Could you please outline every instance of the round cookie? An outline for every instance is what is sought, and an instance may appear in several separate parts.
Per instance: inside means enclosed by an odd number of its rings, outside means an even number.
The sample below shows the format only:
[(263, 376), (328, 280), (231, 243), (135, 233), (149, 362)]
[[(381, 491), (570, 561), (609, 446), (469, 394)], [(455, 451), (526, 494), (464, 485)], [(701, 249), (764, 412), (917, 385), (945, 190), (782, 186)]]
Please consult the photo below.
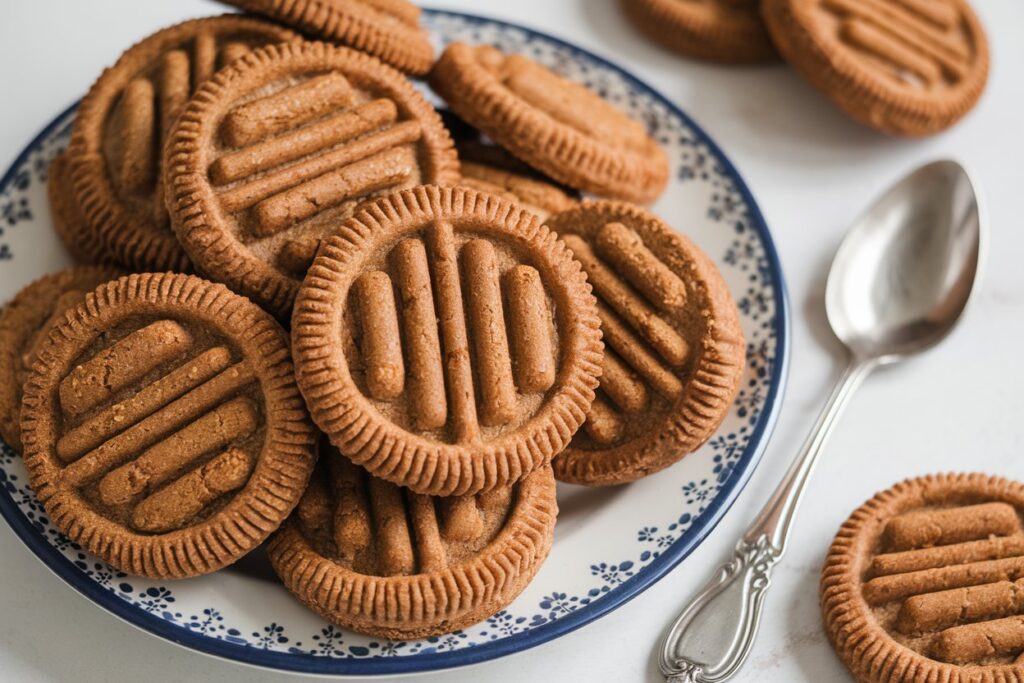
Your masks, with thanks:
[(75, 261), (84, 264), (103, 264), (112, 262), (105, 251), (97, 233), (83, 217), (75, 199), (69, 176), (69, 166), (66, 152), (62, 152), (54, 158), (49, 167), (47, 187), (53, 225), (55, 231)]
[(181, 271), (192, 269), (189, 260), (170, 229), (163, 185), (161, 153), (174, 119), (197, 86), (224, 65), (260, 45), (298, 39), (293, 32), (260, 20), (232, 15), (191, 20), (157, 32), (124, 52), (114, 65), (103, 72), (79, 106), (67, 155), (75, 198), (90, 231), (98, 236), (106, 254), (130, 270)]
[(622, 9), (639, 29), (659, 43), (675, 51), (692, 57), (728, 63), (754, 63), (775, 60), (778, 56), (759, 13), (759, 0), (621, 0)]
[(532, 579), (550, 551), (556, 517), (555, 481), (548, 466), (532, 473), (515, 486), (463, 497), (431, 498), (372, 477), (337, 453), (325, 453), (326, 467), (319, 467), (296, 511), (269, 543), (268, 554), (276, 572), (295, 596), (329, 622), (364, 633), (390, 639), (417, 639), (452, 632), (486, 619), (509, 604)]
[(303, 492), (315, 462), (316, 435), (295, 384), (286, 333), (266, 312), (224, 287), (186, 274), (132, 274), (96, 288), (77, 309), (53, 328), (25, 385), (21, 426), (29, 482), (55, 525), (70, 539), (124, 572), (162, 579), (196, 576), (227, 566), (260, 544), (291, 512)]
[(575, 205), (576, 201), (558, 187), (552, 184), (527, 175), (523, 175), (498, 167), (472, 161), (462, 160), (460, 166), (463, 178), (461, 184), (476, 190), (500, 196), (518, 203), (525, 209), (536, 215), (541, 221), (545, 221), (551, 214), (566, 210)]
[(840, 529), (828, 553), (822, 575), (821, 601), (827, 635), (849, 671), (860, 683), (924, 683), (934, 681), (985, 683), (1024, 681), (1024, 527), (1024, 485), (1000, 477), (977, 474), (943, 474), (906, 480), (880, 493), (856, 510)]
[(22, 452), (20, 424), (22, 389), (40, 346), (46, 339), (50, 330), (69, 310), (84, 300), (85, 294), (99, 285), (122, 275), (116, 268), (83, 266), (71, 268), (44, 276), (25, 287), (4, 307), (0, 319), (0, 438), (15, 451)]
[(620, 202), (598, 201), (552, 216), (547, 223), (563, 240), (583, 266), (596, 295), (605, 348), (600, 386), (585, 425), (553, 463), (557, 479), (590, 486), (626, 483), (661, 470), (702, 445), (721, 424), (738, 390), (745, 361), (745, 346), (738, 313), (726, 285), (713, 262), (688, 239), (674, 232), (657, 217), (638, 207)]
[(454, 184), (459, 180), (457, 155), (438, 115), (405, 77), (368, 55), (322, 43), (297, 43), (269, 47), (252, 53), (210, 80), (187, 106), (174, 129), (167, 150), (167, 184), (173, 195), (169, 205), (176, 234), (200, 271), (262, 305), (283, 320), (288, 320), (297, 290), (321, 239), (352, 213), (358, 204), (382, 193), (426, 183)]
[(324, 241), (300, 291), (291, 324), (298, 382), (315, 421), (341, 453), (377, 476), (420, 493), (445, 496), (471, 494), (510, 484), (549, 463), (578, 429), (593, 398), (601, 352), (598, 316), (585, 276), (564, 246), (537, 218), (504, 199), (465, 188), (426, 186), (396, 193), (366, 206)]
[(989, 69), (989, 47), (983, 28), (966, 0), (870, 0), (763, 0), (762, 13), (778, 50), (804, 77), (854, 119), (889, 134), (911, 136), (934, 134), (954, 124), (974, 107), (986, 85)]
[(430, 85), (460, 117), (480, 130), (512, 154), (565, 185), (599, 195), (641, 202), (654, 201), (666, 187), (669, 169), (666, 154), (647, 133), (644, 127), (583, 86), (564, 79), (543, 66), (520, 55), (506, 55), (493, 47), (452, 43), (443, 53), (429, 76)]
[(319, 39), (335, 41), (378, 58), (396, 69), (414, 75), (422, 75), (428, 72), (434, 60), (433, 49), (426, 31), (420, 24), (420, 8), (405, 0), (223, 0), (228, 3), (248, 11), (271, 18)]

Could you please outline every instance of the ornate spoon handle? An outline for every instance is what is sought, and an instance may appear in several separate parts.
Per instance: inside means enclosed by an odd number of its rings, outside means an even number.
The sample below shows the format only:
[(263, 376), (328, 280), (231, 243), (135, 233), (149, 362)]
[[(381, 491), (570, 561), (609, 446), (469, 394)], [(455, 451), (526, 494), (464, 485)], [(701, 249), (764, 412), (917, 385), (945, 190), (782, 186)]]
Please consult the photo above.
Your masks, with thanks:
[(853, 392), (876, 363), (853, 359), (840, 378), (802, 449), (773, 495), (737, 545), (732, 559), (720, 567), (712, 578), (684, 610), (669, 630), (661, 653), (660, 666), (669, 683), (717, 683), (731, 678), (747, 658), (755, 638), (772, 567), (784, 553), (796, 511), (813, 469), (834, 426)]

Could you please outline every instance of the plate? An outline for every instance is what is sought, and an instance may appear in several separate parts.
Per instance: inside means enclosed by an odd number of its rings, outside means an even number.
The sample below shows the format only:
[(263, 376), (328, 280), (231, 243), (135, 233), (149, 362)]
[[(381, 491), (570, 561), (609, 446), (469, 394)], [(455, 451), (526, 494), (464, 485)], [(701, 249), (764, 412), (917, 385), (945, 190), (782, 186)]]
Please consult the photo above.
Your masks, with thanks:
[[(423, 17), (438, 47), (453, 40), (495, 44), (505, 51), (522, 53), (591, 88), (644, 123), (668, 152), (672, 167), (670, 185), (654, 209), (716, 259), (737, 302), (748, 345), (748, 365), (738, 398), (720, 430), (701, 448), (664, 472), (626, 486), (598, 489), (560, 485), (560, 513), (553, 550), (538, 575), (516, 601), (490, 619), (453, 634), (409, 642), (379, 640), (327, 625), (301, 605), (276, 581), (261, 550), (226, 571), (185, 581), (152, 581), (124, 574), (86, 553), (56, 530), (29, 488), (21, 459), (4, 445), (0, 450), (0, 511), (17, 535), (55, 574), (94, 603), (139, 628), (199, 652), (270, 669), (333, 675), (404, 674), (473, 664), (530, 648), (580, 627), (615, 609), (659, 580), (706, 538), (742, 489), (762, 454), (779, 408), (788, 358), (788, 313), (782, 273), (769, 231), (741, 176), (707, 134), (673, 104), (633, 76), (605, 60), (543, 33), (491, 19), (428, 9)], [(67, 145), (75, 106), (48, 125), (24, 150), (0, 182), (0, 301), (5, 301), (30, 280), (71, 263), (52, 229), (46, 191), (48, 164)]]

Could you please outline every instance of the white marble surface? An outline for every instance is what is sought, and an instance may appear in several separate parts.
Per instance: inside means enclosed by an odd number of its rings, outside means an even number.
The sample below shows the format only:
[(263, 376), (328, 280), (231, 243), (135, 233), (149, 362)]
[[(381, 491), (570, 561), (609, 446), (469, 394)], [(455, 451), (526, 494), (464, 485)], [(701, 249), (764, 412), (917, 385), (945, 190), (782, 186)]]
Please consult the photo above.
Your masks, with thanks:
[[(667, 578), (608, 617), (531, 652), (423, 680), (520, 680), (659, 681), (654, 651), (666, 625), (730, 547), (781, 476), (838, 372), (837, 349), (825, 327), (820, 294), (830, 257), (848, 222), (883, 186), (920, 162), (939, 157), (956, 157), (974, 170), (986, 196), (991, 231), (983, 287), (963, 325), (942, 347), (908, 365), (877, 374), (861, 389), (838, 428), (801, 511), (792, 546), (776, 574), (761, 635), (739, 681), (840, 681), (849, 679), (822, 635), (817, 600), (818, 569), (832, 534), (853, 508), (876, 491), (904, 477), (938, 471), (981, 470), (1023, 479), (1024, 365), (1019, 354), (1024, 331), (1024, 224), (1021, 215), (1024, 144), (1019, 115), (1024, 106), (1024, 5), (1018, 0), (975, 0), (993, 43), (993, 77), (978, 109), (951, 132), (923, 141), (892, 141), (850, 122), (784, 66), (732, 70), (685, 60), (646, 45), (621, 19), (615, 0), (446, 0), (445, 7), (496, 16), (539, 28), (616, 61), (681, 105), (717, 140), (745, 176), (772, 227), (788, 281), (793, 312), (792, 370), (780, 422), (769, 451), (747, 488), (709, 540)], [(127, 626), (80, 598), (41, 566), (4, 524), (0, 529), (0, 681), (80, 681), (177, 680), (257, 683), (291, 678), (213, 660), (175, 647)], [(92, 80), (122, 49), (158, 27), (192, 16), (218, 12), (218, 5), (206, 1), (38, 0), (4, 3), (0, 12), (0, 163), (4, 168), (47, 121), (86, 91)]]

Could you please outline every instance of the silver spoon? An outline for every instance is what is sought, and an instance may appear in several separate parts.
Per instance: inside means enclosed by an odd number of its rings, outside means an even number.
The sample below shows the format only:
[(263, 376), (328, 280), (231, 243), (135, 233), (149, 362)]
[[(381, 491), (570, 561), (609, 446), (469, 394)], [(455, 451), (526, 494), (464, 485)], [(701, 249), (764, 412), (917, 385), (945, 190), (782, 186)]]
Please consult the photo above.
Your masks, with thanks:
[(784, 553), (798, 506), (814, 467), (841, 412), (862, 380), (876, 367), (900, 361), (938, 344), (958, 322), (971, 294), (978, 272), (984, 228), (975, 188), (965, 170), (955, 161), (939, 161), (920, 167), (890, 189), (853, 224), (834, 258), (826, 288), (826, 312), (831, 328), (848, 351), (846, 367), (802, 449), (775, 493), (738, 543), (733, 558), (722, 566), (672, 625), (663, 647), (659, 664), (669, 683), (716, 683), (731, 678), (747, 658), (755, 637), (772, 568)]

